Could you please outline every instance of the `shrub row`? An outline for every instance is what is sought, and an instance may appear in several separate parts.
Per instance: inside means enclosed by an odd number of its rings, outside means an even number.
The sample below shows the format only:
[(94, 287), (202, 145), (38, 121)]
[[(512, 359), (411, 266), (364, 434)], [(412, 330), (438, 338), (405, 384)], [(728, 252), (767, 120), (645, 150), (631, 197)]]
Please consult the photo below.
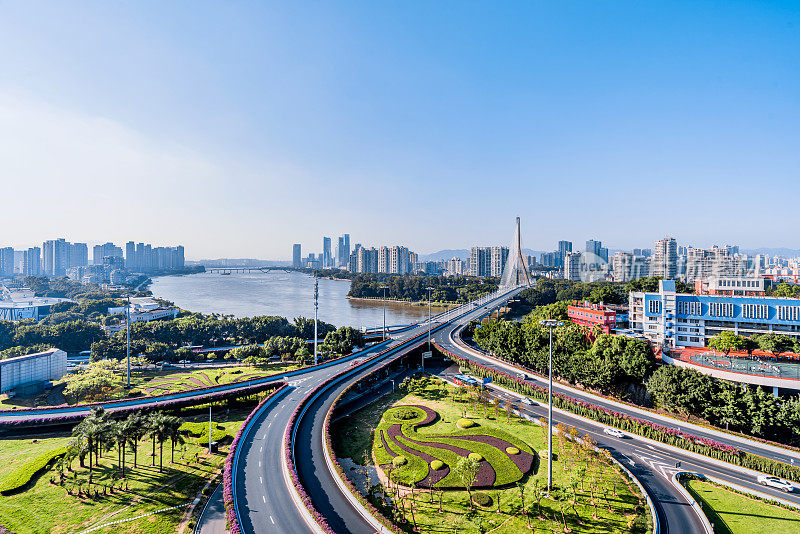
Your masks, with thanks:
[(261, 407), (289, 385), (284, 382), (268, 395), (247, 417), (234, 437), (224, 464), (223, 473), (223, 498), (226, 518), (230, 534), (241, 534), (241, 529), (234, 508), (232, 477), (232, 471), (233, 461), (239, 442), (244, 431)]
[(68, 447), (64, 446), (40, 454), (31, 460), (18, 467), (5, 478), (0, 484), (0, 493), (5, 494), (18, 490), (28, 484), (35, 475), (44, 469), (55, 460), (65, 455)]
[[(657, 441), (747, 468), (800, 482), (800, 468), (781, 462), (744, 452), (737, 448), (705, 438), (614, 411), (558, 393), (553, 393), (553, 405), (559, 408), (596, 421), (608, 425)], [(548, 391), (544, 387), (527, 383), (515, 376), (494, 369), (457, 355), (435, 344), (440, 352), (457, 362), (459, 366), (482, 378), (491, 377), (494, 382), (518, 393), (547, 402)]]

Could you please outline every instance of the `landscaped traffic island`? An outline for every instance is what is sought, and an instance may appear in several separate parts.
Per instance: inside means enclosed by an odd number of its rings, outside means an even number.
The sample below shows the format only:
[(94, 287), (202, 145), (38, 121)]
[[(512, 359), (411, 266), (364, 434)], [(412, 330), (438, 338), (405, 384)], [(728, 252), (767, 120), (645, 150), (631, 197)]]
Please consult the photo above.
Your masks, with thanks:
[(643, 534), (652, 530), (652, 521), (644, 497), (635, 485), (609, 457), (594, 451), (590, 439), (585, 443), (575, 440), (566, 427), (554, 442), (554, 489), (549, 496), (546, 492), (547, 472), (546, 443), (542, 427), (488, 402), (478, 393), (455, 388), (437, 379), (425, 377), (406, 381), (394, 394), (383, 397), (370, 405), (331, 424), (331, 442), (345, 474), (377, 510), (392, 521), (398, 531), (479, 533), (558, 532), (609, 533), (638, 532)]

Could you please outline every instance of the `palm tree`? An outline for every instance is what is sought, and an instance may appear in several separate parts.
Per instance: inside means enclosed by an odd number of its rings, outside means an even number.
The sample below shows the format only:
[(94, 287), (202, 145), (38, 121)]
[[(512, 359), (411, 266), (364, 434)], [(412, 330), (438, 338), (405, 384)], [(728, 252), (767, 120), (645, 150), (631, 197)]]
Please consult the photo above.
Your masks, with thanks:
[[(159, 428), (162, 424), (161, 420), (163, 419), (164, 415), (160, 412), (153, 412), (148, 414), (146, 422), (147, 433), (151, 436), (152, 442), (152, 464), (154, 467), (156, 454), (155, 452), (156, 444), (159, 434)], [(162, 442), (163, 444), (163, 437)]]
[(166, 431), (167, 429), (166, 436), (171, 440), (171, 463), (174, 463), (174, 456), (175, 444), (179, 445), (185, 443), (184, 438), (180, 431), (180, 428), (184, 421), (181, 418), (173, 416), (165, 416)]
[(93, 468), (92, 455), (95, 450), (96, 445), (101, 441), (103, 433), (105, 429), (104, 412), (103, 408), (93, 408), (92, 413), (84, 418), (73, 430), (73, 436), (77, 436), (83, 441), (85, 440), (89, 457), (89, 482), (91, 483), (93, 475)]
[(138, 446), (141, 439), (148, 431), (148, 421), (147, 417), (143, 416), (141, 412), (134, 412), (127, 417), (126, 422), (128, 429), (128, 440), (134, 454), (134, 468), (137, 467)]
[(163, 445), (168, 436), (170, 428), (169, 417), (159, 413), (157, 417), (153, 419), (154, 424), (153, 429), (154, 437), (159, 443), (159, 472), (163, 471)]
[(125, 460), (126, 446), (129, 440), (129, 422), (127, 419), (114, 422), (110, 428), (110, 433), (117, 445), (118, 449), (118, 465), (121, 467), (122, 477), (125, 477)]

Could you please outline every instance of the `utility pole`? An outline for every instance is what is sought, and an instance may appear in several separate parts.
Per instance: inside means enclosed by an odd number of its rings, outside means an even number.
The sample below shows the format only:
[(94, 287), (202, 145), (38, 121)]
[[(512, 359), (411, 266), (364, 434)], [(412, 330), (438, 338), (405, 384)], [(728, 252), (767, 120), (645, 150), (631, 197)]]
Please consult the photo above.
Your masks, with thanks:
[(208, 451), (210, 455), (212, 451), (211, 446), (212, 424), (212, 405), (213, 404), (209, 403), (209, 413), (208, 434)]
[(317, 365), (318, 361), (318, 282), (317, 273), (315, 270), (314, 277), (315, 284), (314, 289), (314, 365)]
[(127, 379), (126, 388), (129, 389), (131, 388), (131, 374), (130, 351), (130, 291), (127, 295), (126, 320), (126, 331), (127, 353)]
[(550, 319), (539, 321), (539, 325), (549, 327), (549, 363), (548, 370), (549, 378), (548, 401), (548, 477), (547, 488), (548, 494), (552, 489), (552, 437), (553, 429), (552, 420), (553, 410), (552, 395), (553, 383), (552, 378), (553, 374), (552, 353), (552, 342), (553, 328), (562, 326), (563, 322)]

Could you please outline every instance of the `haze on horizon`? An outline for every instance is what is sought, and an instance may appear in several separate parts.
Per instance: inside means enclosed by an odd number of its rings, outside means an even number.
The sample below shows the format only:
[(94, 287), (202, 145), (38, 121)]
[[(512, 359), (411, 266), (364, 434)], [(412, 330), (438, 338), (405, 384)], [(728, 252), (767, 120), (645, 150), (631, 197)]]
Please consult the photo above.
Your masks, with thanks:
[(21, 249), (59, 236), (74, 241), (135, 241), (185, 245), (188, 258), (243, 257), (286, 259), (295, 241), (311, 252), (320, 252), (322, 237), (346, 233), (365, 245), (402, 243), (421, 253), (511, 241), (514, 216), (521, 216), (524, 247), (551, 251), (558, 239), (600, 239), (611, 249), (646, 247), (667, 234), (700, 247), (721, 244), (800, 248), (794, 223), (800, 192), (800, 4), (793, 2), (596, 3), (392, 2), (247, 3), (235, 2), (38, 3), (11, 1), (0, 4), (0, 162), (6, 225), (0, 243)]

